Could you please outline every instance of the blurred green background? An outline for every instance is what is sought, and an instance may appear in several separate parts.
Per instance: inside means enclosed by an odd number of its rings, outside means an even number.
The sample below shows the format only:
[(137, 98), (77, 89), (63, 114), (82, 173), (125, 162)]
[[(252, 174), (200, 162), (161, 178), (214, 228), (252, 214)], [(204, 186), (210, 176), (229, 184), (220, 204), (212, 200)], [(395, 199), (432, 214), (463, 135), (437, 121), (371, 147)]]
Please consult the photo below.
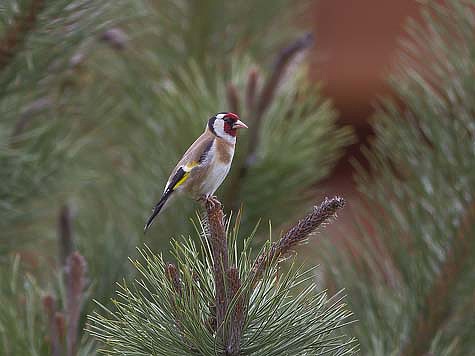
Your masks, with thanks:
[[(98, 345), (81, 329), (95, 299), (106, 305), (117, 289), (114, 282), (135, 277), (127, 259), (144, 243), (166, 255), (170, 239), (190, 234), (197, 204), (185, 199), (178, 200), (159, 218), (146, 236), (142, 227), (178, 158), (202, 131), (208, 118), (219, 111), (235, 111), (251, 128), (239, 137), (231, 174), (217, 193), (228, 214), (243, 206), (242, 236), (247, 235), (261, 219), (257, 235), (266, 238), (268, 219), (278, 233), (330, 193), (343, 195), (350, 204), (338, 221), (301, 251), (298, 258), (321, 266), (314, 278), (321, 288), (334, 293), (344, 288), (348, 303), (358, 322), (348, 327), (348, 334), (358, 337), (363, 355), (469, 355), (475, 353), (474, 231), (475, 141), (475, 1), (334, 1), (244, 0), (240, 2), (143, 0), (3, 0), (0, 7), (0, 355), (51, 355), (49, 311), (54, 309), (60, 323), (62, 310), (68, 311), (68, 254), (78, 250), (87, 265), (78, 331), (79, 355), (95, 355)], [(55, 299), (55, 308), (48, 307), (48, 297)]]

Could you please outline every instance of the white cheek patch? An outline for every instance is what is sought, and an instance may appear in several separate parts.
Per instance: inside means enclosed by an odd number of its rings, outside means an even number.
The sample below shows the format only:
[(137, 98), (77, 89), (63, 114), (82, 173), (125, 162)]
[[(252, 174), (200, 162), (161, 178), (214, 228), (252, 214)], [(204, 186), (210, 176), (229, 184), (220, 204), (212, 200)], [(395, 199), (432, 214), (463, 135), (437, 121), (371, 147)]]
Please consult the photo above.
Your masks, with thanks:
[[(216, 135), (221, 138), (231, 143), (235, 143), (236, 139), (236, 138), (226, 133), (224, 129), (225, 123), (222, 119), (217, 118), (214, 123), (214, 130)], [(225, 115), (223, 114), (218, 114), (217, 116), (218, 118), (218, 115)]]
[[(224, 128), (224, 121), (218, 118), (219, 119), (215, 120), (214, 128), (216, 133), (219, 137), (224, 137), (225, 133)], [(219, 114), (218, 116), (221, 115), (223, 114)]]
[(218, 114), (217, 113), (216, 118), (221, 120), (222, 119), (225, 117), (225, 114)]

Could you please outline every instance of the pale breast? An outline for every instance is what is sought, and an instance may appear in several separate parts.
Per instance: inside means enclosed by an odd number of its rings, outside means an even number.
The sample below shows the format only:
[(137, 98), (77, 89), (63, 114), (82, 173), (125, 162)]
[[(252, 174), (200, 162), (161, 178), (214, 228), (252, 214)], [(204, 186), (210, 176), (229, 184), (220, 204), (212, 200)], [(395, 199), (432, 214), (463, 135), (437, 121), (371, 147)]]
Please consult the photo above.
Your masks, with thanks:
[(212, 157), (209, 168), (207, 172), (207, 178), (204, 180), (201, 188), (204, 195), (213, 195), (215, 192), (223, 182), (229, 172), (231, 165), (232, 160), (234, 153), (234, 145), (220, 145), (217, 139), (211, 150)]
[(229, 172), (234, 152), (234, 145), (226, 145), (224, 146), (217, 141), (219, 140), (214, 140), (213, 144), (208, 151), (205, 160), (191, 171), (189, 179), (180, 187), (187, 192), (197, 199), (204, 195), (207, 196), (213, 195), (215, 192), (223, 182)]

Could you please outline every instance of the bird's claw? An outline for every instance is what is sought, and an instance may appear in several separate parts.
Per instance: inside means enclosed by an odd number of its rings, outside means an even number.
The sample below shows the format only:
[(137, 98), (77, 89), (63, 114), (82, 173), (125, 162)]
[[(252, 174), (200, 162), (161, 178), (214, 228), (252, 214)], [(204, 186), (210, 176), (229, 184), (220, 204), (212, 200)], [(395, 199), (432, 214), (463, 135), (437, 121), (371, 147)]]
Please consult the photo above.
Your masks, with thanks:
[(220, 201), (218, 200), (216, 196), (206, 196), (208, 197), (204, 197), (204, 202), (206, 207), (210, 209), (213, 209), (217, 207), (220, 207), (221, 205)]

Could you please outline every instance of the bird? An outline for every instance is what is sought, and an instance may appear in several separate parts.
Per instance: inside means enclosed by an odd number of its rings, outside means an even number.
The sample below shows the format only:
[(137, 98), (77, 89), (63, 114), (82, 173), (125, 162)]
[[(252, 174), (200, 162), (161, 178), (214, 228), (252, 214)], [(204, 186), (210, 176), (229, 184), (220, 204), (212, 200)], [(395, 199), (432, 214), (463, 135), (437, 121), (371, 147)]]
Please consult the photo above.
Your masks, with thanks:
[(150, 216), (147, 220), (144, 229), (144, 233), (151, 226), (155, 218), (174, 197), (183, 193), (198, 201), (214, 200), (214, 194), (226, 177), (230, 169), (235, 149), (237, 130), (243, 128), (249, 128), (246, 124), (242, 122), (237, 114), (230, 112), (219, 112), (208, 120), (204, 131), (188, 149), (172, 171), (160, 199), (154, 207)]

